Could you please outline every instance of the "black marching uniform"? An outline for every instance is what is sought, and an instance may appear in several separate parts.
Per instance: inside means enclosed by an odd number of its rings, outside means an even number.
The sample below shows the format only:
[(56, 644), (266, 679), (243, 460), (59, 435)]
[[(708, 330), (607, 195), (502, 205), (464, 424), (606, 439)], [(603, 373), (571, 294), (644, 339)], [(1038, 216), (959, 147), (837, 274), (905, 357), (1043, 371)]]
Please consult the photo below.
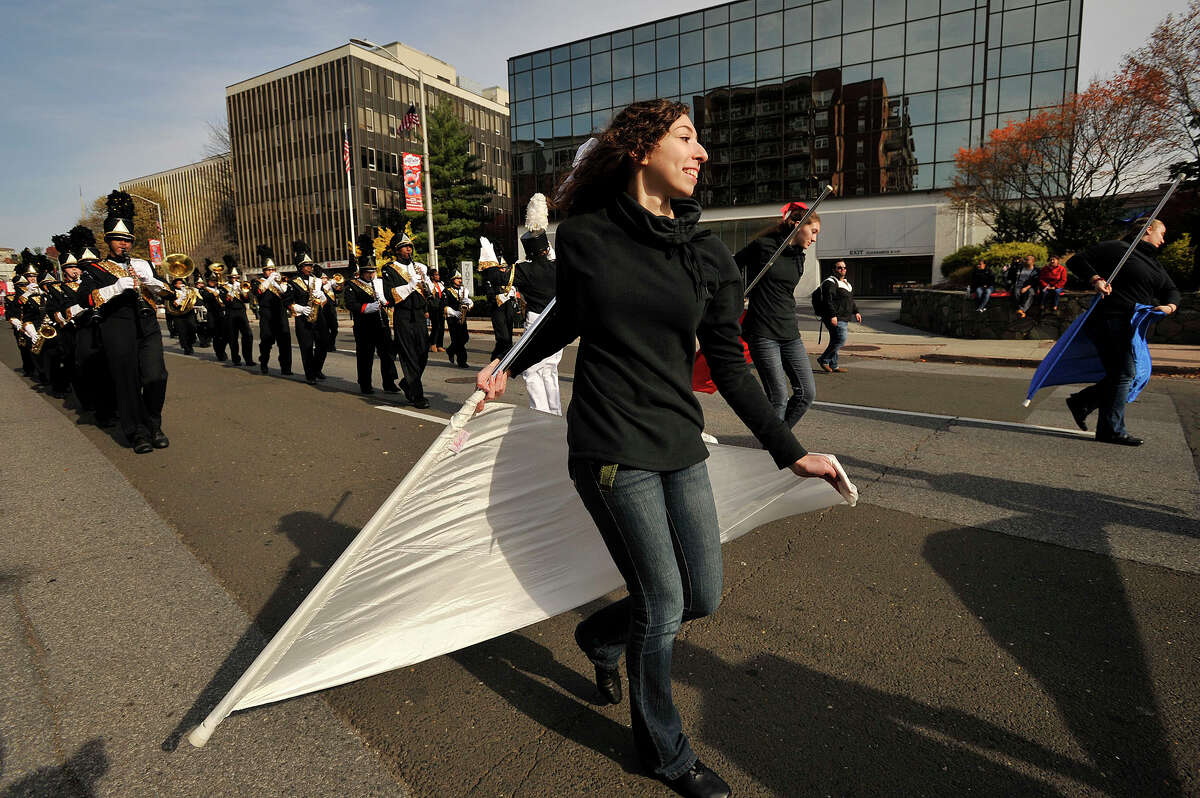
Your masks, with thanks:
[(206, 312), (206, 330), (217, 360), (226, 361), (227, 331), (226, 309), (220, 284), (207, 285), (208, 281), (216, 282), (214, 275), (207, 278), (206, 282), (197, 286)]
[(41, 352), (34, 352), (36, 341), (41, 339), (40, 331), (43, 320), (46, 316), (46, 307), (48, 300), (44, 284), (40, 276), (36, 283), (27, 291), (21, 306), (21, 320), (24, 331), (31, 329), (38, 331), (35, 339), (31, 340), (27, 338), (27, 342), (32, 372), (27, 371), (27, 376), (31, 376), (39, 386), (48, 386), (50, 381), (46, 358), (46, 346), (43, 345)]
[[(397, 372), (392, 353), (392, 342), (386, 310), (387, 301), (380, 278), (369, 281), (357, 277), (346, 281), (343, 291), (344, 303), (351, 316), (357, 357), (357, 376), (360, 389), (363, 393), (371, 393), (373, 364), (375, 357), (379, 358), (382, 383), (387, 392), (398, 392), (396, 384)], [(367, 308), (376, 303), (378, 308)]]
[[(284, 299), (287, 293), (287, 285), (275, 270), (273, 275), (277, 279), (271, 280), (264, 277), (254, 289), (257, 300), (259, 320), (259, 369), (262, 374), (267, 374), (271, 347), (277, 345), (279, 365), (283, 375), (291, 375), (292, 359), (290, 331), (286, 322)], [(273, 250), (268, 245), (258, 245), (257, 250), (263, 269), (276, 269), (273, 259)]]
[(98, 260), (98, 250), (92, 230), (84, 226), (77, 226), (70, 231), (72, 251), (81, 271), (80, 281), (65, 283), (64, 288), (71, 324), (74, 328), (75, 385), (77, 396), (83, 409), (93, 412), (97, 426), (108, 427), (114, 423), (116, 412), (116, 399), (103, 347), (99, 314), (92, 310), (89, 295), (84, 286), (85, 265)]
[(445, 349), (450, 362), (461, 368), (467, 368), (467, 354), (466, 345), (469, 340), (467, 321), (467, 313), (473, 303), (461, 284), (455, 285), (452, 278), (451, 284), (446, 287), (444, 297), (444, 312), (451, 345)]
[[(427, 302), (424, 292), (428, 290), (423, 277), (424, 265), (411, 261), (406, 263), (396, 260), (384, 266), (382, 278), (387, 297), (393, 308), (394, 341), (396, 353), (403, 375), (400, 387), (409, 402), (418, 407), (428, 407), (423, 391), (422, 377), (428, 361), (428, 341), (426, 324)], [(411, 243), (402, 243), (393, 247), (411, 246)]]
[[(181, 278), (177, 278), (173, 283), (175, 294), (167, 299), (165, 303), (165, 309), (168, 318), (173, 320), (182, 350), (185, 355), (192, 355), (196, 339), (196, 320), (194, 307), (197, 301), (201, 301), (198, 293)], [(181, 300), (179, 294), (180, 290), (185, 294)]]
[(512, 347), (513, 329), (515, 325), (515, 305), (507, 296), (510, 280), (510, 267), (505, 263), (482, 269), (481, 274), (489, 307), (491, 320), (495, 338), (495, 345), (491, 354), (491, 359), (501, 359)]
[(226, 318), (226, 335), (230, 349), (230, 355), (234, 365), (242, 365), (243, 361), (248, 366), (256, 365), (252, 355), (253, 347), (253, 338), (247, 314), (247, 306), (250, 302), (250, 290), (240, 281), (236, 284), (221, 285), (221, 289)]
[[(430, 291), (427, 300), (427, 307), (429, 322), (429, 342), (431, 351), (444, 351), (445, 341), (445, 315), (444, 311), (446, 300), (445, 287), (440, 280), (440, 276), (437, 270), (430, 270)], [(439, 275), (439, 280), (433, 280), (433, 275)]]

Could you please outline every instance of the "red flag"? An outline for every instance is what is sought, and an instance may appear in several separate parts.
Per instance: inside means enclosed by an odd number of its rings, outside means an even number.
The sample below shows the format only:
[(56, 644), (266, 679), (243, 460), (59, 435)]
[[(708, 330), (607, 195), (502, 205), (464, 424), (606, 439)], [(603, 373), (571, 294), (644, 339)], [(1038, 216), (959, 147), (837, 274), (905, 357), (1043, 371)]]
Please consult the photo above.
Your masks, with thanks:
[[(711, 373), (705, 357), (702, 351), (697, 351), (695, 357), (692, 384), (693, 391), (712, 394), (716, 392), (717, 388), (711, 377)], [(741, 339), (746, 363), (752, 363), (749, 346), (745, 340)], [(744, 320), (745, 312), (739, 320), (739, 324)]]
[(345, 171), (348, 175), (350, 173), (351, 161), (351, 154), (350, 145), (348, 138), (344, 138), (343, 156)]

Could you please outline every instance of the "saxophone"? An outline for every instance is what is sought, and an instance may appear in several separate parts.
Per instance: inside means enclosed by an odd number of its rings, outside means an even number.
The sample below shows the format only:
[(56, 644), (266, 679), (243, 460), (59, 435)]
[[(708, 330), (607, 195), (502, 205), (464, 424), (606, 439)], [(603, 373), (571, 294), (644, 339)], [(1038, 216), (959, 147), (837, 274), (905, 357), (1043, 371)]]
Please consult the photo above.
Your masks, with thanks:
[(322, 289), (316, 288), (316, 277), (309, 277), (310, 282), (308, 286), (309, 294), (309, 309), (306, 318), (309, 323), (315, 323), (324, 304), (328, 300)]
[(37, 339), (33, 342), (31, 350), (34, 355), (40, 354), (46, 342), (57, 336), (57, 330), (47, 313), (42, 321), (37, 334)]

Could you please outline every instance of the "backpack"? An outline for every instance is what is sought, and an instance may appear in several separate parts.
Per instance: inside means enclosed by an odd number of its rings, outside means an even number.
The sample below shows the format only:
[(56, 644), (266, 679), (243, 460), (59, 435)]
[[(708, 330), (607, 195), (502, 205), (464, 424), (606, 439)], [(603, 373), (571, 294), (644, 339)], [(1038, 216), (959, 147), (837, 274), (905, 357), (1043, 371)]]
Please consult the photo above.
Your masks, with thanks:
[(818, 317), (823, 319), (829, 317), (828, 308), (823, 291), (824, 280), (810, 295), (810, 299), (814, 314)]

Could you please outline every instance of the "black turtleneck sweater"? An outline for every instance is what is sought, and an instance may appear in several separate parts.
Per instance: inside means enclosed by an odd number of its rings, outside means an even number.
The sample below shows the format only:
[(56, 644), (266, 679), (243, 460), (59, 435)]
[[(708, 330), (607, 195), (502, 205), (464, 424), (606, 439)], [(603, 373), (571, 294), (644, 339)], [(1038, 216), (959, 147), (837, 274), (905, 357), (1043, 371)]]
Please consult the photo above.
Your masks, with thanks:
[(538, 254), (528, 261), (517, 262), (514, 284), (527, 303), (528, 310), (539, 314), (543, 312), (550, 299), (554, 297), (556, 288), (556, 264), (545, 254)]
[(692, 390), (695, 341), (698, 336), (718, 389), (734, 411), (770, 452), (779, 468), (786, 467), (807, 453), (774, 411), (745, 362), (737, 323), (742, 310), (742, 284), (737, 266), (722, 242), (697, 226), (701, 207), (692, 199), (671, 201), (675, 219), (651, 214), (623, 192), (603, 209), (569, 218), (558, 227), (556, 239), (557, 303), (545, 324), (508, 370), (515, 375), (579, 337), (580, 347), (575, 370), (573, 396), (567, 413), (569, 457), (656, 471), (678, 470), (704, 460), (709, 452), (699, 436), (705, 420)]
[[(749, 296), (749, 306), (742, 324), (743, 334), (779, 341), (789, 341), (800, 337), (796, 321), (794, 292), (803, 274), (805, 249), (797, 246), (789, 246), (784, 250), (768, 272), (755, 286)], [(735, 260), (744, 272), (747, 286), (752, 282), (778, 248), (786, 233), (777, 231), (765, 234), (749, 243), (736, 254)]]
[[(1145, 241), (1139, 241), (1111, 285), (1112, 293), (1102, 299), (1095, 313), (1105, 316), (1131, 316), (1136, 304), (1155, 306), (1170, 304), (1178, 305), (1181, 298), (1180, 292), (1157, 259), (1158, 248)], [(1074, 256), (1067, 263), (1068, 268), (1087, 282), (1097, 274), (1106, 279), (1129, 247), (1128, 242), (1115, 240), (1101, 242)]]

